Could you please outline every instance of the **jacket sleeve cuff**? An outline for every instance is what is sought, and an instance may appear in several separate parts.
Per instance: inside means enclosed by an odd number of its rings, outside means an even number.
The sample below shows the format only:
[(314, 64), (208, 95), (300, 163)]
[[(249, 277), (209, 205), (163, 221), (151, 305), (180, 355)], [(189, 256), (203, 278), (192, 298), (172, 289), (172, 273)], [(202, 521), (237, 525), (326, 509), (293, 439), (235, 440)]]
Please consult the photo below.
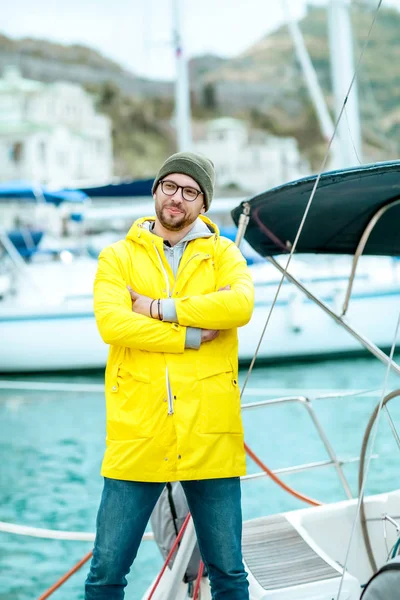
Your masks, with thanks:
[(178, 322), (174, 299), (165, 299), (161, 301), (162, 309), (163, 321), (172, 322)]
[(185, 349), (194, 349), (196, 350), (200, 348), (201, 342), (201, 329), (199, 328), (187, 327), (186, 330), (186, 334)]

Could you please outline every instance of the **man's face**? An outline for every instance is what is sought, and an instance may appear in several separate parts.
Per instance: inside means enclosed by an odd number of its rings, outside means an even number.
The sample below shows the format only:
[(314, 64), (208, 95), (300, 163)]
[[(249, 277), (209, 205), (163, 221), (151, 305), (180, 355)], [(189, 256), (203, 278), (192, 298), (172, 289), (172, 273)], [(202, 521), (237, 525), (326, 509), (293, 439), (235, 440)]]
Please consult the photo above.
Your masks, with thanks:
[[(204, 202), (204, 194), (199, 194), (195, 200), (191, 202), (184, 199), (182, 187), (180, 187), (171, 195), (165, 194), (162, 189), (161, 183), (159, 183), (153, 196), (155, 201), (155, 208), (157, 217), (163, 227), (170, 231), (179, 231), (189, 226), (196, 220), (200, 213), (205, 213)], [(192, 190), (201, 191), (197, 182), (189, 176), (177, 173), (173, 173), (164, 177), (162, 181), (167, 182), (172, 182), (180, 186), (191, 188)], [(166, 183), (163, 188), (171, 187)]]

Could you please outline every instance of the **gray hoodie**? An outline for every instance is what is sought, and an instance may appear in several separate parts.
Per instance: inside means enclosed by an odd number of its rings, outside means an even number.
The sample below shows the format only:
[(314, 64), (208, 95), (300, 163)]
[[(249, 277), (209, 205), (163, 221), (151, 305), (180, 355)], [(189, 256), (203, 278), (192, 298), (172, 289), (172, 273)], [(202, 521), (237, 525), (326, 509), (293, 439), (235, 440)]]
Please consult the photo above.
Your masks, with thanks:
[[(188, 243), (194, 239), (210, 237), (214, 234), (200, 218), (197, 218), (193, 225), (192, 229), (187, 233), (185, 237), (172, 247), (167, 240), (163, 245), (165, 256), (172, 270), (175, 277), (176, 277), (181, 259)], [(162, 305), (163, 321), (174, 322), (178, 322), (174, 298), (162, 300)], [(187, 327), (185, 348), (198, 349), (201, 343), (201, 330), (198, 328)], [(154, 227), (154, 221), (146, 221), (143, 226), (152, 231)]]

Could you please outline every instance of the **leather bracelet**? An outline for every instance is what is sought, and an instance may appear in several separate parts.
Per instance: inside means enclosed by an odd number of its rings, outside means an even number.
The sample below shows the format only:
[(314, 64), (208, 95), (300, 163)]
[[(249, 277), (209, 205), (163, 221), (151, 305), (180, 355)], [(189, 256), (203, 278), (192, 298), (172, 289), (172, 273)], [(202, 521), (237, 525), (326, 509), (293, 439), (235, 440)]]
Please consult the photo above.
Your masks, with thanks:
[(160, 310), (160, 305), (161, 301), (159, 298), (157, 301), (158, 317), (158, 319), (161, 321), (162, 320)]
[(154, 318), (152, 314), (152, 307), (153, 303), (157, 300), (153, 299), (150, 304), (149, 313), (150, 311), (150, 317), (153, 318)]

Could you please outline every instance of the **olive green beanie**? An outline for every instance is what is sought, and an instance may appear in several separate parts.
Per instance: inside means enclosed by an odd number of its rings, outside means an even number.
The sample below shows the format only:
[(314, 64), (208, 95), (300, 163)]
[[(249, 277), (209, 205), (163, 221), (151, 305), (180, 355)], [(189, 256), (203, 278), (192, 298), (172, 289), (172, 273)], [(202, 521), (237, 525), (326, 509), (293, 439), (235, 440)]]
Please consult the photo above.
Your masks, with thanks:
[(204, 194), (205, 206), (207, 211), (209, 209), (213, 195), (215, 180), (215, 172), (213, 162), (203, 155), (197, 153), (187, 152), (181, 152), (172, 155), (165, 161), (159, 170), (154, 181), (152, 189), (152, 193), (154, 193), (160, 180), (166, 176), (173, 173), (185, 174), (193, 178), (198, 184)]

